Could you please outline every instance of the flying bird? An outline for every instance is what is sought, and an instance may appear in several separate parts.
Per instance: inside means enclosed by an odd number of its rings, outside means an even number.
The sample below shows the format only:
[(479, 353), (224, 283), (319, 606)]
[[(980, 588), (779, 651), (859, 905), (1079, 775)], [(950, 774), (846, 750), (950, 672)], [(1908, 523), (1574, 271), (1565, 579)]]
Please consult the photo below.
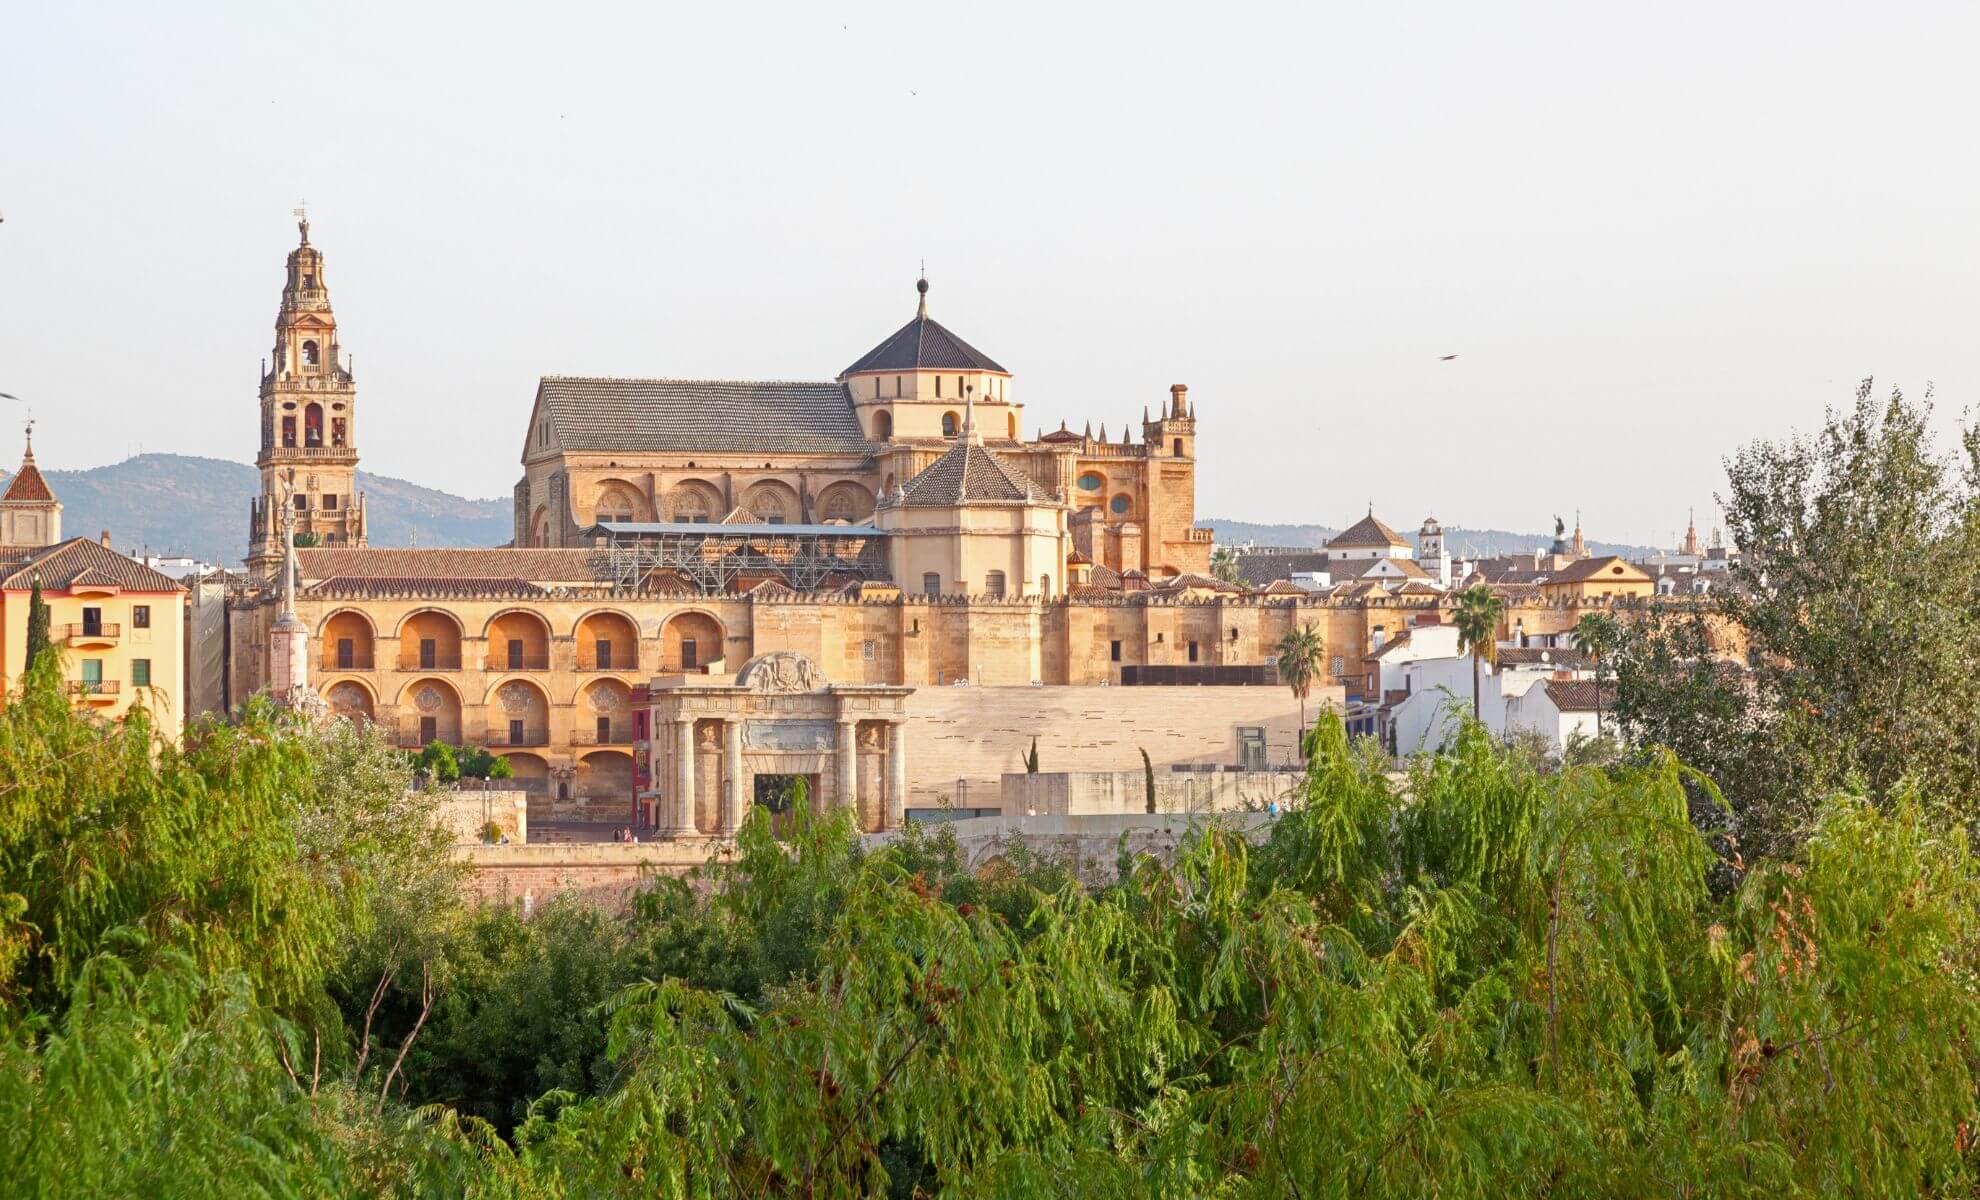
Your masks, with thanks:
[(1453, 354), (1444, 355), (1440, 356), (1440, 361), (1452, 361), (1459, 357), (1458, 354), (1453, 353)]

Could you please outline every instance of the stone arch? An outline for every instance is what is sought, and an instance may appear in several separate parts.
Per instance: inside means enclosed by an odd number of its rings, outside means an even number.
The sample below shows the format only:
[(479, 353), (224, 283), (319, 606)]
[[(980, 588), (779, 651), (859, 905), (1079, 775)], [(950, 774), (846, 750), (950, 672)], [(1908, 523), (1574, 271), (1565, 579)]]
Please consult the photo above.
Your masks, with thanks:
[(318, 635), (321, 649), (320, 668), (325, 671), (373, 669), (374, 665), (376, 629), (369, 615), (358, 609), (344, 608), (331, 612), (319, 626)]
[(830, 485), (823, 490), (817, 502), (817, 514), (821, 522), (837, 522), (855, 523), (871, 517), (874, 506), (873, 497), (862, 484), (849, 481), (840, 481)]
[(484, 699), (487, 726), (485, 741), (489, 746), (547, 746), (549, 738), (550, 699), (543, 686), (524, 676), (510, 676), (498, 680), (489, 686)]
[(760, 480), (749, 487), (744, 494), (742, 507), (761, 518), (765, 523), (774, 524), (796, 523), (802, 520), (802, 510), (797, 493), (787, 484), (779, 480)]
[(458, 746), (463, 740), (463, 708), (461, 696), (453, 683), (440, 677), (423, 677), (409, 681), (400, 691), (396, 702), (400, 715), (399, 743), (408, 748), (417, 748), (435, 740)]
[(948, 411), (943, 413), (940, 420), (942, 436), (952, 438), (959, 434), (961, 422), (960, 416), (954, 411)]
[(573, 638), (576, 643), (578, 670), (583, 671), (602, 670), (631, 671), (639, 669), (639, 631), (637, 622), (627, 614), (614, 609), (597, 609), (586, 613), (579, 618), (573, 628)]
[(489, 748), (508, 761), (514, 772), (513, 785), (527, 794), (534, 795), (546, 795), (549, 790), (550, 771), (548, 762), (540, 755), (526, 751), (508, 750), (498, 745)]
[(1020, 436), (1019, 421), (1015, 412), (1007, 414), (1008, 434), (1009, 438), (1014, 441), (1018, 440)]
[(593, 496), (592, 506), (593, 520), (647, 521), (651, 519), (651, 511), (642, 489), (623, 479), (609, 478), (599, 482)]
[(703, 480), (690, 479), (679, 482), (670, 489), (667, 496), (668, 519), (675, 522), (708, 523), (719, 521), (724, 514), (722, 494), (714, 485)]
[(459, 619), (444, 609), (425, 607), (411, 611), (402, 619), (395, 632), (399, 642), (398, 667), (403, 671), (457, 670), (462, 668), (462, 643), (464, 631)]
[(873, 420), (873, 440), (884, 441), (891, 440), (893, 436), (893, 419), (891, 413), (883, 410), (875, 412)]
[(341, 679), (329, 683), (323, 694), (332, 711), (337, 715), (356, 722), (368, 723), (376, 720), (376, 708), (375, 697), (370, 687), (363, 681), (356, 679)]
[(629, 812), (633, 801), (633, 760), (630, 754), (619, 750), (604, 749), (588, 752), (577, 761), (575, 798), (582, 800), (624, 799)]
[(304, 446), (309, 447), (319, 447), (323, 445), (324, 425), (324, 411), (322, 405), (312, 401), (304, 408)]
[(529, 540), (531, 545), (537, 547), (546, 547), (549, 543), (550, 518), (548, 505), (538, 505), (530, 519)]
[(726, 637), (723, 625), (715, 616), (699, 610), (685, 610), (668, 618), (661, 629), (661, 660), (658, 669), (663, 672), (699, 671), (725, 658)]
[(522, 608), (508, 608), (495, 613), (484, 626), (483, 636), (487, 645), (486, 669), (492, 671), (525, 670), (547, 670), (549, 666), (549, 649), (552, 632), (548, 622), (537, 612)]
[(618, 678), (602, 677), (586, 682), (573, 696), (573, 743), (580, 745), (631, 745), (633, 730), (633, 699), (630, 686)]

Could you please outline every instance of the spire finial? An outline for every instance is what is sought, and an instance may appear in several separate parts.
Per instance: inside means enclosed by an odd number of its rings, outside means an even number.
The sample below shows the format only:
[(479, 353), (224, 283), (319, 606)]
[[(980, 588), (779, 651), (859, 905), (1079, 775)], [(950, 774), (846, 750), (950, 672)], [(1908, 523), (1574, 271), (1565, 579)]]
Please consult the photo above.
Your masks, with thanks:
[(34, 459), (32, 444), (32, 437), (34, 425), (34, 421), (31, 416), (26, 422), (25, 428), (26, 444), (23, 462), (32, 463)]
[(298, 226), (301, 237), (301, 246), (309, 246), (309, 224), (306, 213), (306, 200), (301, 200), (293, 211), (293, 215), (298, 218)]
[(927, 294), (929, 290), (929, 283), (926, 276), (925, 259), (921, 262), (921, 268), (916, 287), (919, 296), (917, 316), (926, 317), (927, 313)]
[(961, 440), (966, 443), (976, 445), (982, 444), (982, 439), (976, 428), (974, 418), (974, 385), (965, 385), (965, 412)]

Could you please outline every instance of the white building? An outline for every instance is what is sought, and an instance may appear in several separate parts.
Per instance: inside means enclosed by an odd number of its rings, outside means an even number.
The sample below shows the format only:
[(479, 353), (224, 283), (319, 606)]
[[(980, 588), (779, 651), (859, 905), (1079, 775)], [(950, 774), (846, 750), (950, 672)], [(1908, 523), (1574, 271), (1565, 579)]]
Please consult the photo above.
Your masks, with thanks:
[[(1477, 663), (1478, 719), (1494, 735), (1505, 739), (1527, 731), (1538, 733), (1559, 750), (1575, 731), (1594, 732), (1593, 662), (1574, 650), (1503, 645), (1497, 649), (1498, 663)], [(1405, 693), (1388, 708), (1386, 724), (1391, 751), (1403, 756), (1440, 750), (1454, 737), (1460, 716), (1472, 709), (1474, 663), (1470, 655), (1457, 653), (1455, 627), (1420, 626), (1409, 631), (1405, 644), (1377, 657), (1385, 662), (1381, 670), (1383, 694)], [(1437, 629), (1449, 629), (1449, 634), (1423, 635)], [(1393, 673), (1385, 660), (1396, 655)], [(1417, 656), (1406, 648), (1417, 644)]]

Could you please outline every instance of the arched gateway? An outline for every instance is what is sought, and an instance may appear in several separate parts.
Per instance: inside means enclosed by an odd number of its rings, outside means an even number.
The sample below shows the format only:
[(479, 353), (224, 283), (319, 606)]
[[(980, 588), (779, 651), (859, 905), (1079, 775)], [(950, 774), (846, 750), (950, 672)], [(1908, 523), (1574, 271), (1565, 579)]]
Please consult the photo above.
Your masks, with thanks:
[(863, 831), (900, 828), (906, 792), (905, 701), (913, 689), (897, 685), (832, 685), (814, 661), (797, 652), (780, 651), (752, 657), (733, 678), (682, 676), (656, 682), (648, 697), (649, 788), (640, 795), (644, 814), (665, 838), (732, 837), (759, 796), (786, 797), (801, 779), (814, 807), (852, 807)]

